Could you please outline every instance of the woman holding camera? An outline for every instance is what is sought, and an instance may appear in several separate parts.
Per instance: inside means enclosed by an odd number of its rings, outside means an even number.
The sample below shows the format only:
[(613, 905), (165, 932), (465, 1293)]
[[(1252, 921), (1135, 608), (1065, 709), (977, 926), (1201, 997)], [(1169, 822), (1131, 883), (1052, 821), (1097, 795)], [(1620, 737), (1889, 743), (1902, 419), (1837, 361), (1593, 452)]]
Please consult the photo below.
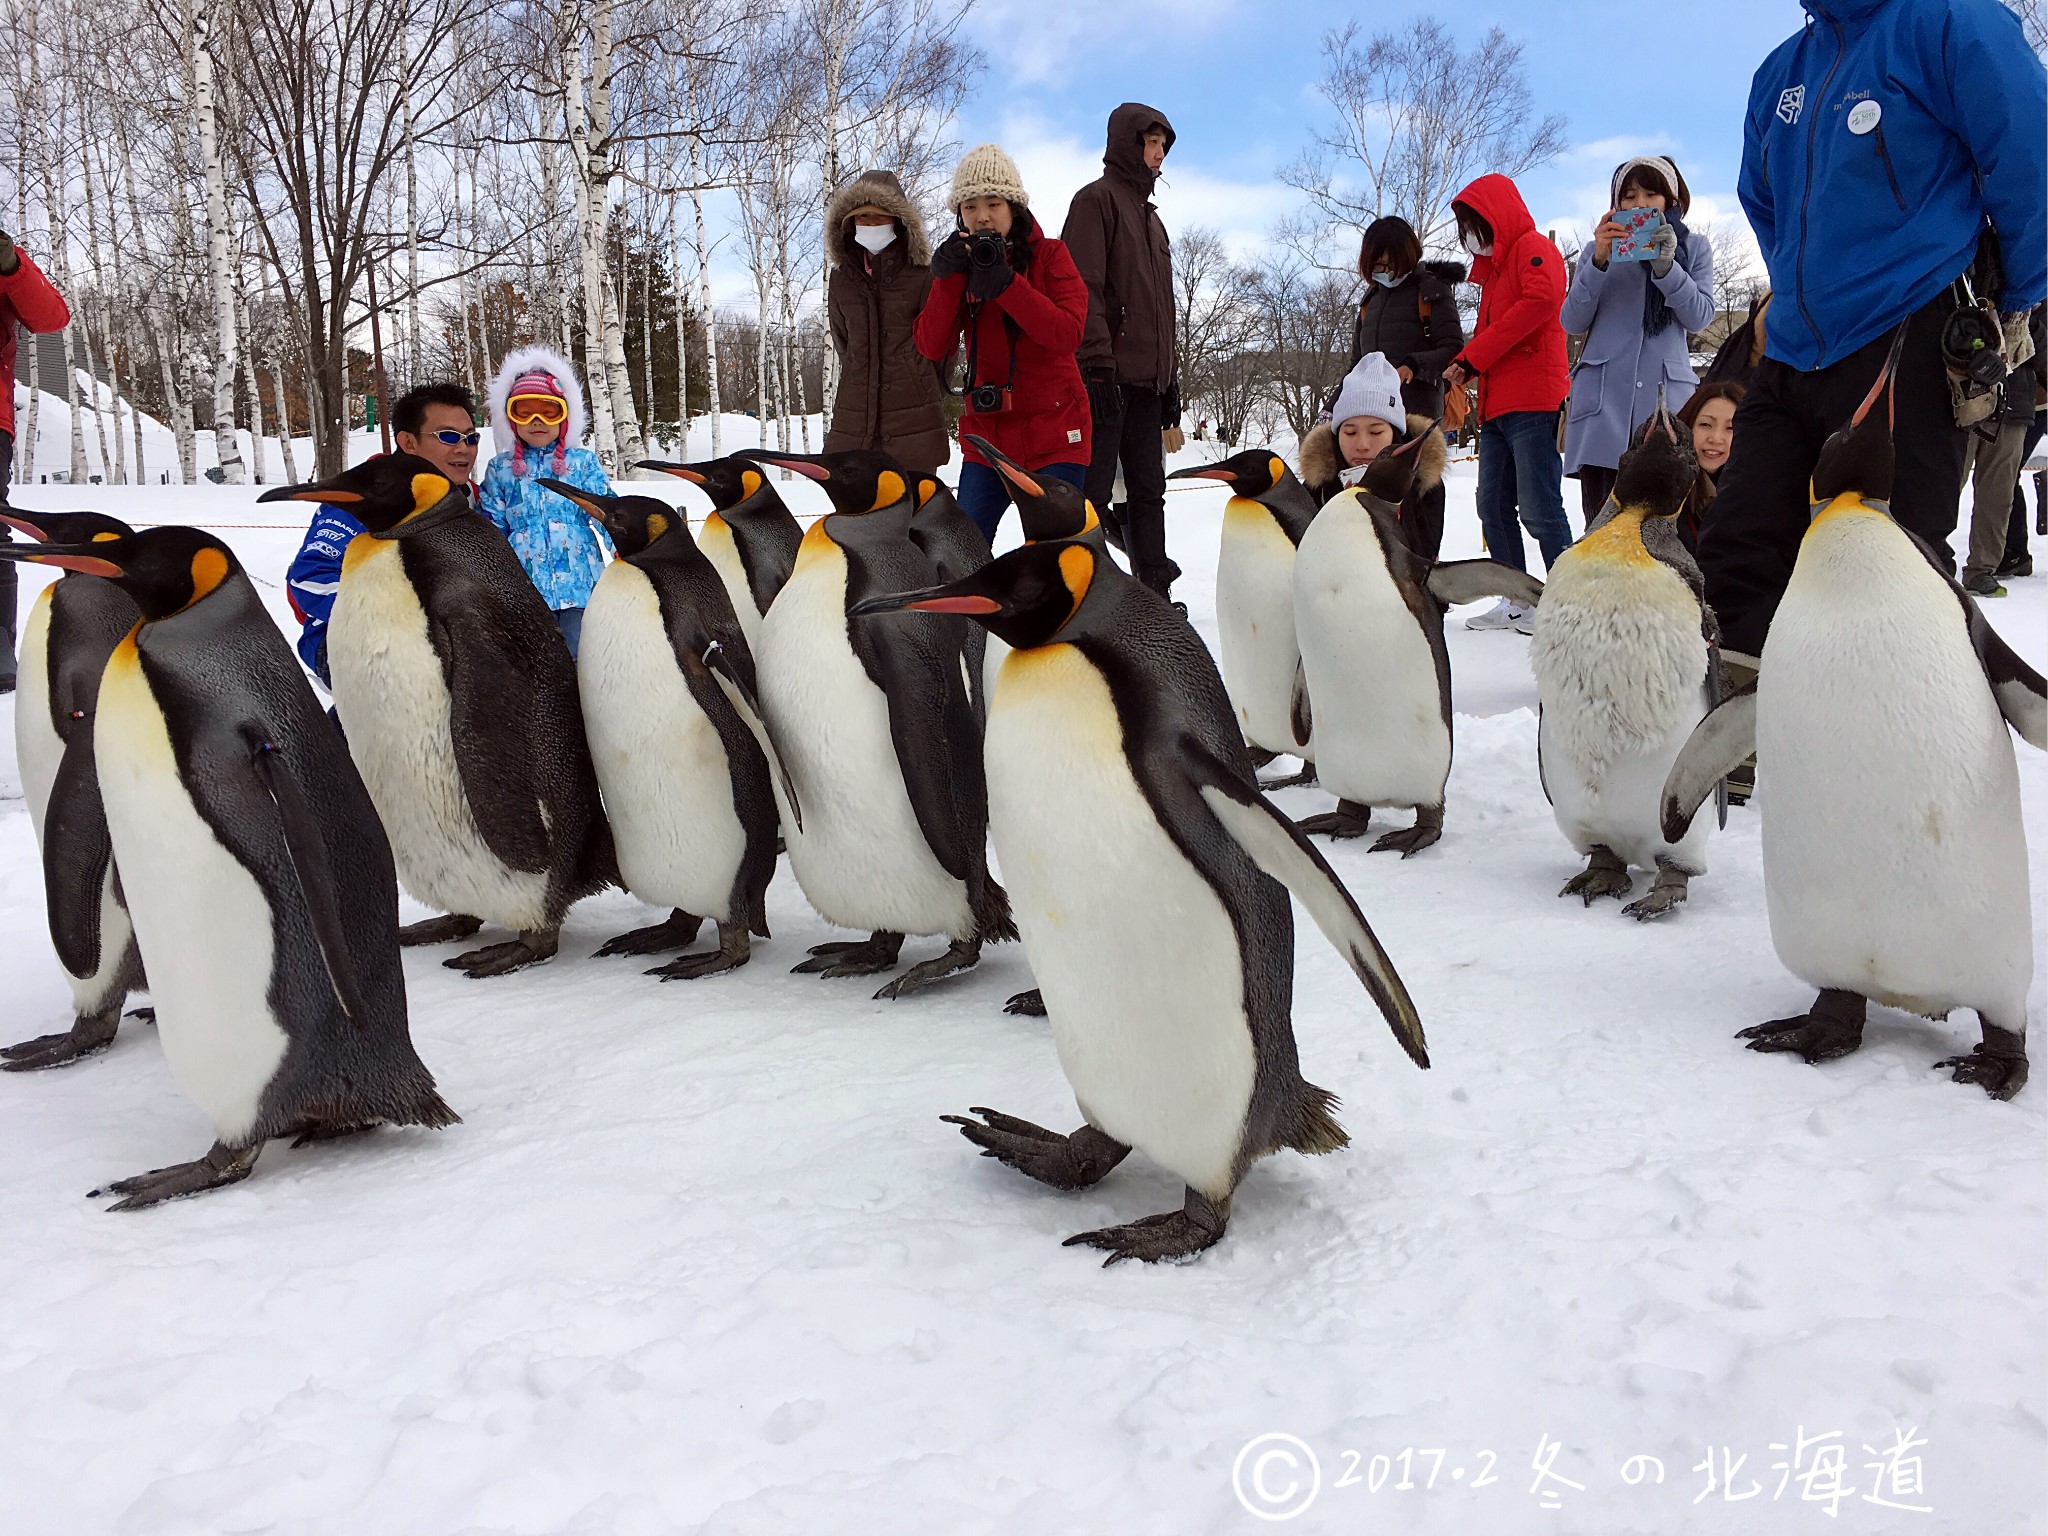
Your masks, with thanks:
[(964, 335), (968, 370), (963, 384), (967, 408), (960, 422), (964, 461), (957, 494), (961, 507), (992, 542), (1010, 498), (1006, 483), (965, 439), (969, 433), (984, 438), (1024, 468), (1083, 487), (1091, 450), (1091, 413), (1076, 356), (1087, 318), (1088, 290), (1063, 242), (1043, 234), (1032, 214), (1014, 162), (998, 145), (984, 143), (965, 154), (954, 175), (948, 200), (956, 215), (956, 231), (932, 254), (932, 289), (914, 328), (919, 352), (936, 362), (949, 357)]

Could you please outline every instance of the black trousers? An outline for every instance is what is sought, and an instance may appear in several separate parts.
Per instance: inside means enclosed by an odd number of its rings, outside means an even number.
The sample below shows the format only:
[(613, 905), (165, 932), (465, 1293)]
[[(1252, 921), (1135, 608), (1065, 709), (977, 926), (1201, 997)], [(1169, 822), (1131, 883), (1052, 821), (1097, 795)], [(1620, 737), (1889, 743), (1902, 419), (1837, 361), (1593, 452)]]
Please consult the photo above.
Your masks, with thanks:
[[(1726, 646), (1759, 655), (1772, 617), (1788, 582), (1810, 517), (1810, 478), (1825, 439), (1848, 421), (1867, 393), (1888, 353), (1895, 333), (1887, 332), (1855, 353), (1823, 369), (1803, 373), (1767, 356), (1759, 366), (1737, 414), (1734, 445), (1700, 534), (1698, 556)], [(1966, 432), (1956, 425), (1938, 335), (1955, 302), (1948, 289), (1910, 317), (1895, 383), (1893, 426), (1896, 466), (1891, 508), (1896, 521), (1927, 541), (1953, 570), (1947, 543), (1957, 523), (1967, 444)]]
[(1615, 468), (1584, 464), (1576, 473), (1580, 488), (1582, 506), (1583, 526), (1589, 526), (1598, 515), (1611, 495), (1618, 473)]
[(1120, 385), (1116, 388), (1117, 410), (1114, 418), (1096, 417), (1093, 423), (1092, 455), (1084, 487), (1088, 499), (1106, 521), (1111, 515), (1110, 503), (1118, 467), (1121, 462), (1127, 500), (1121, 509), (1121, 525), (1134, 576), (1164, 597), (1181, 571), (1167, 556), (1164, 529), (1165, 479), (1163, 433), (1163, 400), (1160, 392), (1142, 386)]
[[(16, 567), (11, 560), (0, 560), (0, 683), (11, 689), (16, 676), (16, 649), (18, 582)], [(11, 469), (14, 438), (12, 432), (0, 431), (0, 501), (4, 501), (7, 487), (11, 484)], [(12, 542), (12, 530), (0, 522), (0, 543)]]

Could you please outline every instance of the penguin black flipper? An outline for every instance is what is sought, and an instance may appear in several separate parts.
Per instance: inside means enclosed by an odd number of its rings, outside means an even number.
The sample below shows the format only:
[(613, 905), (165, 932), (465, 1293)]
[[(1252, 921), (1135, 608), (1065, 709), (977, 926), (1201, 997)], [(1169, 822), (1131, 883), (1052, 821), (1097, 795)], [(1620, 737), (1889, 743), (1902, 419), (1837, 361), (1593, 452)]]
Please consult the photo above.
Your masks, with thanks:
[(763, 505), (752, 514), (743, 516), (739, 507), (722, 514), (733, 530), (735, 547), (757, 610), (764, 613), (788, 580), (793, 569), (803, 532), (774, 489), (764, 481), (759, 495)]
[(1666, 841), (1674, 844), (1681, 841), (1703, 801), (1756, 749), (1756, 685), (1753, 681), (1724, 700), (1695, 727), (1668, 774), (1663, 793), (1661, 824)]
[(1976, 602), (1923, 539), (1902, 527), (1917, 549), (1950, 588), (1963, 608), (1969, 637), (2003, 717), (2020, 736), (2038, 750), (2048, 751), (2048, 681), (2016, 654), (1991, 625)]
[(1197, 771), (1199, 796), (1221, 827), (1267, 875), (1287, 886), (1352, 969), (1383, 1014), (1402, 1049), (1420, 1068), (1430, 1067), (1423, 1028), (1411, 997), (1348, 889), (1297, 826), (1260, 793), (1247, 792), (1242, 782), (1198, 743), (1189, 739), (1184, 745), (1190, 767)]
[(1290, 701), (1290, 726), (1297, 746), (1306, 748), (1310, 743), (1313, 729), (1313, 709), (1306, 681), (1304, 664), (1297, 659)]
[(344, 1016), (357, 1031), (365, 1030), (370, 1016), (351, 957), (345, 921), (336, 896), (335, 879), (320, 826), (296, 778), (279, 763), (281, 748), (263, 724), (251, 721), (242, 728), (254, 774), (277, 810), (285, 848), (307, 909), (309, 919), (333, 992)]
[[(750, 654), (744, 651), (744, 641), (736, 654), (724, 640), (712, 640), (704, 649), (701, 659), (703, 665), (726, 684), (753, 718), (747, 723), (764, 743), (764, 751), (782, 787), (797, 831), (802, 832), (802, 812), (795, 786), (767, 731), (766, 718), (761, 708), (753, 683)], [(743, 669), (736, 659), (741, 656), (746, 657), (746, 665)]]
[(548, 871), (551, 864), (551, 839), (539, 791), (539, 751), (533, 713), (503, 707), (506, 699), (537, 699), (549, 678), (535, 677), (519, 637), (508, 632), (490, 609), (480, 609), (464, 614), (459, 624), (430, 615), (430, 637), (443, 666), (451, 702), (450, 728), (457, 767), (468, 802), (492, 813), (478, 819), (478, 831), (489, 852), (512, 869), (528, 873)]
[(1474, 559), (1439, 563), (1431, 567), (1426, 578), (1427, 590), (1442, 604), (1453, 606), (1498, 597), (1525, 608), (1539, 605), (1543, 587), (1541, 580), (1492, 560)]
[[(896, 757), (918, 825), (935, 858), (947, 873), (968, 883), (971, 894), (985, 881), (986, 782), (980, 756), (982, 735), (959, 663), (964, 620), (882, 615), (849, 626), (855, 655), (885, 695)], [(932, 751), (934, 733), (945, 743), (946, 751)], [(936, 734), (928, 711), (939, 711)]]
[(112, 846), (95, 768), (93, 739), (89, 730), (77, 730), (68, 740), (46, 805), (42, 854), (50, 934), (61, 965), (74, 977), (92, 977), (99, 973), (101, 957), (101, 905), (108, 868), (112, 861)]

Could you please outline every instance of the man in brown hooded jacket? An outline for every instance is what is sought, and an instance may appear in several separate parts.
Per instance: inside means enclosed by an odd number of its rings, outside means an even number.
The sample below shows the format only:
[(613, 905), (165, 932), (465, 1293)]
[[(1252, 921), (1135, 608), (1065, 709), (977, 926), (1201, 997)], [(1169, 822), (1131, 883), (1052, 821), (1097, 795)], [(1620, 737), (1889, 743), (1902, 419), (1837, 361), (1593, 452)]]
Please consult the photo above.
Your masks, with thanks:
[[(1089, 316), (1078, 356), (1093, 415), (1093, 451), (1086, 484), (1087, 497), (1127, 549), (1135, 577), (1165, 597), (1180, 570), (1166, 555), (1164, 530), (1165, 450), (1178, 444), (1180, 415), (1170, 243), (1150, 198), (1175, 133), (1163, 114), (1145, 104), (1123, 103), (1110, 114), (1102, 177), (1075, 194), (1061, 235), (1089, 289)], [(1112, 517), (1110, 500), (1120, 462), (1126, 491), (1120, 529)]]

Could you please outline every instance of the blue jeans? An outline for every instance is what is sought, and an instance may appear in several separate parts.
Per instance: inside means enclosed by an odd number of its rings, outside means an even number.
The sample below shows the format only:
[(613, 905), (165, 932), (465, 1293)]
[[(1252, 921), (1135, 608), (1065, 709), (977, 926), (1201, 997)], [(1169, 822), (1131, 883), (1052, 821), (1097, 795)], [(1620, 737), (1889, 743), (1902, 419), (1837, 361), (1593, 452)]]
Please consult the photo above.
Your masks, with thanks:
[[(992, 545), (1005, 512), (1012, 503), (1009, 485), (991, 466), (969, 460), (963, 464), (956, 498), (964, 511)], [(1084, 488), (1087, 466), (1075, 463), (1054, 463), (1031, 470), (1033, 474), (1063, 481), (1078, 489)]]
[(1522, 530), (1524, 526), (1540, 545), (1546, 570), (1573, 540), (1561, 497), (1562, 462), (1556, 444), (1556, 412), (1510, 412), (1483, 422), (1479, 435), (1477, 507), (1490, 559), (1518, 570), (1526, 570)]
[(581, 607), (553, 610), (552, 616), (573, 660), (577, 655), (580, 642), (580, 631), (585, 609)]

